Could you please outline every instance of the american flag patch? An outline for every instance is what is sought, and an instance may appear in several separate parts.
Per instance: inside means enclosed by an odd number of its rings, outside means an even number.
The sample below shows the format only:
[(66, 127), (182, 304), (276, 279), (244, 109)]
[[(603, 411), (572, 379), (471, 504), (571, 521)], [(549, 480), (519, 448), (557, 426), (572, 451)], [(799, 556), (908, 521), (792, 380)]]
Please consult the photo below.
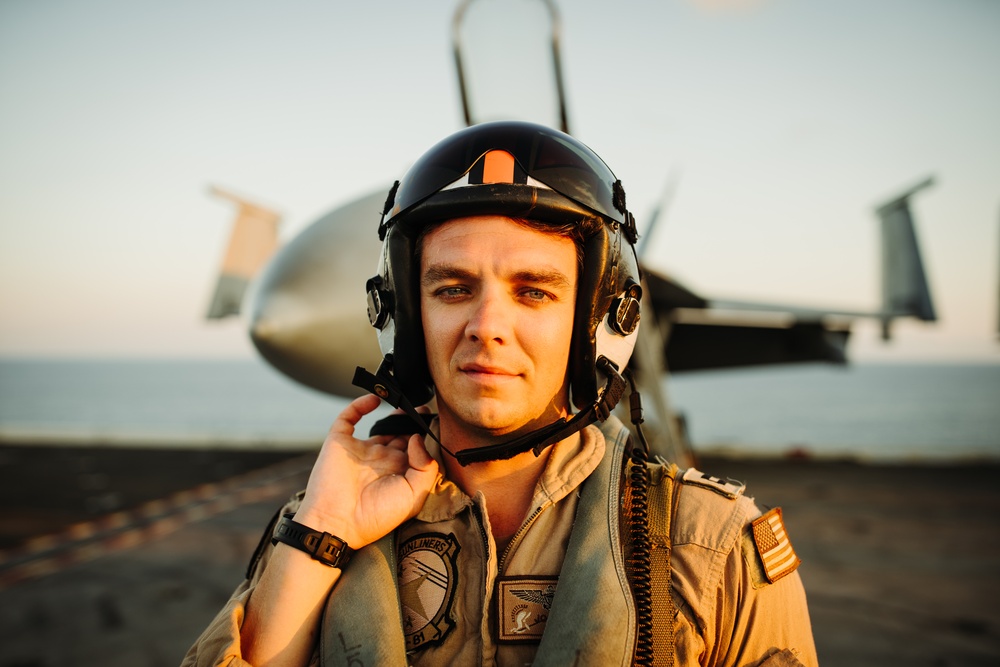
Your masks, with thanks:
[(761, 559), (767, 579), (772, 583), (794, 571), (801, 562), (794, 551), (790, 542), (784, 525), (780, 508), (774, 508), (752, 522), (752, 532), (757, 551)]

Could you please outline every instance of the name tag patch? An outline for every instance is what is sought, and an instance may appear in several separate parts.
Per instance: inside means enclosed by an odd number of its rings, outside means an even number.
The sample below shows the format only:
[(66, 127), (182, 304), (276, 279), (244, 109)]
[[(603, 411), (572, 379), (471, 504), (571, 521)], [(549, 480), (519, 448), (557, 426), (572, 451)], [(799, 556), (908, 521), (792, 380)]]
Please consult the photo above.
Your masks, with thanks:
[(703, 487), (732, 499), (739, 497), (745, 489), (745, 485), (741, 482), (729, 479), (723, 480), (720, 478), (712, 476), (692, 468), (686, 470), (682, 477), (683, 482)]
[(498, 593), (499, 643), (536, 643), (540, 641), (547, 621), (558, 581), (557, 576), (542, 576), (520, 577), (499, 577), (498, 582)]
[(402, 607), (403, 623), (407, 650), (412, 651), (426, 644), (441, 642), (454, 626), (450, 612), (456, 591), (457, 557), (460, 548), (454, 534), (424, 533), (411, 538), (399, 547), (398, 585)]

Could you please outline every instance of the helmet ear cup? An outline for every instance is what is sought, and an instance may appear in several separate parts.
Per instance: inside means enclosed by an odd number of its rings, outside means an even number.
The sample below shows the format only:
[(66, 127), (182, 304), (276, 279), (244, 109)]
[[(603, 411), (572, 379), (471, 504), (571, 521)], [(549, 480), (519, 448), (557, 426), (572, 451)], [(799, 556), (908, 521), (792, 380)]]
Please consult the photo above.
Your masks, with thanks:
[(393, 375), (400, 389), (414, 406), (426, 403), (433, 397), (433, 386), (427, 364), (419, 296), (419, 259), (416, 255), (414, 237), (397, 227), (389, 230), (383, 245), (383, 253), (378, 275), (370, 279), (366, 285), (369, 321), (378, 331), (380, 349), (384, 357), (392, 362)]
[(414, 405), (422, 405), (433, 397), (433, 386), (427, 363), (425, 343), (421, 314), (419, 284), (419, 258), (416, 251), (416, 240), (413, 234), (405, 233), (399, 228), (395, 228), (388, 234), (388, 257), (395, 297), (394, 319), (396, 323), (393, 361), (394, 375), (401, 389)]
[(631, 335), (639, 325), (640, 316), (642, 291), (640, 286), (634, 283), (627, 286), (624, 292), (613, 301), (611, 309), (608, 314), (608, 325), (614, 333), (624, 337)]
[(641, 292), (638, 266), (633, 249), (630, 244), (623, 248), (621, 228), (602, 224), (601, 230), (584, 242), (584, 262), (578, 281), (578, 291), (570, 358), (570, 380), (573, 404), (580, 410), (597, 401), (601, 383), (597, 375), (597, 359), (604, 356), (621, 368), (627, 364), (637, 337)]
[(573, 403), (578, 409), (582, 409), (596, 401), (598, 389), (596, 375), (594, 371), (596, 363), (596, 331), (610, 303), (606, 288), (610, 241), (606, 226), (602, 225), (601, 231), (584, 240), (583, 263), (578, 280), (576, 304), (571, 345), (569, 372)]
[(641, 316), (642, 289), (640, 284), (641, 278), (633, 247), (630, 245), (619, 249), (615, 262), (617, 269), (614, 282), (610, 287), (612, 297), (596, 333), (596, 358), (604, 357), (615, 364), (617, 368), (624, 369), (629, 362), (637, 340)]
[(385, 289), (383, 275), (378, 275), (366, 281), (366, 290), (367, 312), (370, 325), (381, 331), (386, 325), (391, 317), (394, 299), (391, 291)]

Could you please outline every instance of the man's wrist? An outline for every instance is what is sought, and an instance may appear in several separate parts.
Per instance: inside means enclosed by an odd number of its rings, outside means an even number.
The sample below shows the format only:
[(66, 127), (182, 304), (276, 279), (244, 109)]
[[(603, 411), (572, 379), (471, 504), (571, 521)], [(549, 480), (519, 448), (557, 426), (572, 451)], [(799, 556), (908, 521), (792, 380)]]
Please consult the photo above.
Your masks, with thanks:
[(272, 544), (284, 543), (309, 555), (315, 560), (333, 568), (343, 569), (353, 553), (353, 549), (341, 538), (324, 531), (317, 530), (294, 520), (295, 514), (285, 514), (279, 521), (272, 536)]
[(296, 521), (317, 531), (326, 532), (337, 536), (349, 544), (355, 551), (365, 545), (351, 524), (342, 516), (325, 512), (315, 507), (306, 499), (294, 512)]

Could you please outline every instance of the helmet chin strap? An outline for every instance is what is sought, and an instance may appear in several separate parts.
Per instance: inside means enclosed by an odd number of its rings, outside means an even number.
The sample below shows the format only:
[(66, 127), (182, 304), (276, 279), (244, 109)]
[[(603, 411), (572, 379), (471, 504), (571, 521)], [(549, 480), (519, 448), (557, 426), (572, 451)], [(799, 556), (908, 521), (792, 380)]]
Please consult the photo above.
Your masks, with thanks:
[(391, 374), (392, 356), (387, 354), (375, 375), (361, 367), (357, 367), (352, 383), (378, 396), (394, 407), (402, 409), (416, 424), (419, 431), (437, 441), (442, 450), (454, 458), (463, 467), (473, 463), (506, 460), (530, 450), (538, 457), (545, 448), (596, 422), (606, 420), (621, 398), (626, 384), (615, 364), (604, 356), (598, 358), (596, 365), (607, 377), (607, 383), (595, 402), (569, 419), (561, 418), (546, 426), (509, 441), (492, 445), (465, 450), (455, 453), (448, 449), (429, 429), (426, 423), (399, 388)]

